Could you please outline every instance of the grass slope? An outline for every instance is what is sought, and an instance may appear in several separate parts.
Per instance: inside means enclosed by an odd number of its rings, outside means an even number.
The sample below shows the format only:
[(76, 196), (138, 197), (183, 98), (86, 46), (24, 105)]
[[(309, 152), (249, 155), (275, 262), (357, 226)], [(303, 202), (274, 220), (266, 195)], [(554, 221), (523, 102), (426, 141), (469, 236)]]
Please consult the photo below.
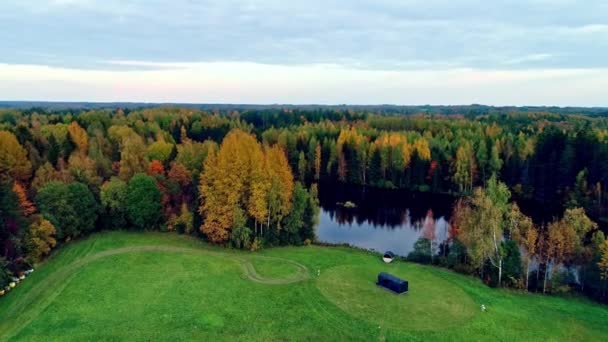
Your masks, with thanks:
[[(376, 256), (347, 248), (311, 247), (290, 247), (265, 250), (260, 253), (239, 252), (212, 247), (193, 239), (172, 234), (112, 232), (97, 234), (63, 248), (13, 291), (0, 299), (0, 340), (185, 340), (426, 340), (608, 340), (608, 308), (578, 298), (564, 299), (488, 288), (475, 279), (440, 269), (400, 262), (385, 266)], [(396, 296), (375, 286), (374, 277), (380, 270), (402, 275), (410, 281), (410, 293)], [(478, 309), (483, 302), (489, 308), (484, 314)]]

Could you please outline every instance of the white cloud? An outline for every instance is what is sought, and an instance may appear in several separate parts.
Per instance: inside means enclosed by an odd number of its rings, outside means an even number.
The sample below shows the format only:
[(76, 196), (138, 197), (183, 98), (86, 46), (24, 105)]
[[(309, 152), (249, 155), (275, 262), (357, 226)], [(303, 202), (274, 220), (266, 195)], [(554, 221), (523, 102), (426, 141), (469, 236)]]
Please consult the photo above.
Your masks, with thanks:
[(575, 33), (592, 34), (608, 34), (608, 25), (602, 24), (589, 24), (591, 25), (586, 25), (578, 27), (571, 28), (570, 31)]
[(541, 54), (532, 54), (507, 60), (504, 64), (519, 64), (527, 62), (537, 62), (546, 60), (553, 57), (553, 55), (544, 53), (539, 53)]
[[(529, 70), (509, 71), (462, 69), (399, 71), (353, 69), (334, 65), (318, 65), (284, 66), (235, 62), (229, 63), (161, 63), (161, 69), (129, 71), (85, 70), (34, 65), (14, 65), (0, 64), (0, 90), (5, 100), (45, 100), (177, 102), (210, 103), (262, 103), (383, 104), (460, 104), (481, 103), (503, 105), (606, 105), (604, 91), (608, 86), (608, 69)], [(148, 65), (148, 62), (129, 61), (128, 64)]]

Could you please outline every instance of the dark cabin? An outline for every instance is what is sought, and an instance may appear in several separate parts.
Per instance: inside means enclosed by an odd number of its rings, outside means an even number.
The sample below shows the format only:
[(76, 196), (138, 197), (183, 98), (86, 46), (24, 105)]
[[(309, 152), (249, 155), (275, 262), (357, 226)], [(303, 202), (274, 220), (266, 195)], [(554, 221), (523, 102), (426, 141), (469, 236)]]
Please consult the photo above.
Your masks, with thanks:
[(393, 275), (384, 272), (378, 273), (378, 278), (377, 285), (381, 286), (390, 290), (398, 294), (404, 293), (408, 291), (408, 281), (399, 278)]

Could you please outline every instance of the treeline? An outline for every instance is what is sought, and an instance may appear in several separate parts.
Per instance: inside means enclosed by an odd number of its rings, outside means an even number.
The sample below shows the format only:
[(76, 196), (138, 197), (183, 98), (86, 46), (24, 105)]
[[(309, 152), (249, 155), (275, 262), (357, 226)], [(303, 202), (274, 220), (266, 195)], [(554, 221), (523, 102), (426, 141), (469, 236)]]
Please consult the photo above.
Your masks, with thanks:
[(414, 251), (407, 257), (413, 261), (438, 264), (468, 274), (476, 274), (486, 283), (492, 286), (504, 286), (545, 293), (559, 293), (578, 291), (602, 300), (607, 300), (608, 272), (608, 241), (596, 223), (589, 218), (583, 208), (578, 207), (566, 209), (561, 218), (555, 218), (548, 224), (536, 225), (532, 219), (521, 212), (519, 207), (511, 198), (511, 193), (505, 184), (492, 177), (485, 186), (474, 189), (473, 194), (458, 201), (454, 207), (448, 240), (437, 242), (431, 216), (427, 217), (422, 232), (422, 236), (415, 244)]

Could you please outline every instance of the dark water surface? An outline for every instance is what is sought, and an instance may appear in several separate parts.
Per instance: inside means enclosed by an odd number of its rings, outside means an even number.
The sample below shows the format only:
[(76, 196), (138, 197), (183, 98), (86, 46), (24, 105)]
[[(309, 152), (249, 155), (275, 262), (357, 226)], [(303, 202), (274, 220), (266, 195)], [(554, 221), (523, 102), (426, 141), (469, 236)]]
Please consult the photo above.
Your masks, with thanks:
[[(450, 196), (424, 193), (418, 193), (401, 190), (390, 190), (367, 188), (338, 184), (324, 183), (319, 185), (319, 196), (321, 207), (320, 223), (317, 229), (318, 239), (323, 242), (336, 243), (347, 243), (351, 245), (368, 249), (372, 249), (382, 252), (390, 250), (399, 255), (405, 256), (413, 250), (414, 244), (423, 234), (427, 236), (432, 235), (438, 245), (447, 238), (449, 229), (449, 218), (455, 198)], [(339, 203), (353, 202), (357, 207), (348, 209)]]

